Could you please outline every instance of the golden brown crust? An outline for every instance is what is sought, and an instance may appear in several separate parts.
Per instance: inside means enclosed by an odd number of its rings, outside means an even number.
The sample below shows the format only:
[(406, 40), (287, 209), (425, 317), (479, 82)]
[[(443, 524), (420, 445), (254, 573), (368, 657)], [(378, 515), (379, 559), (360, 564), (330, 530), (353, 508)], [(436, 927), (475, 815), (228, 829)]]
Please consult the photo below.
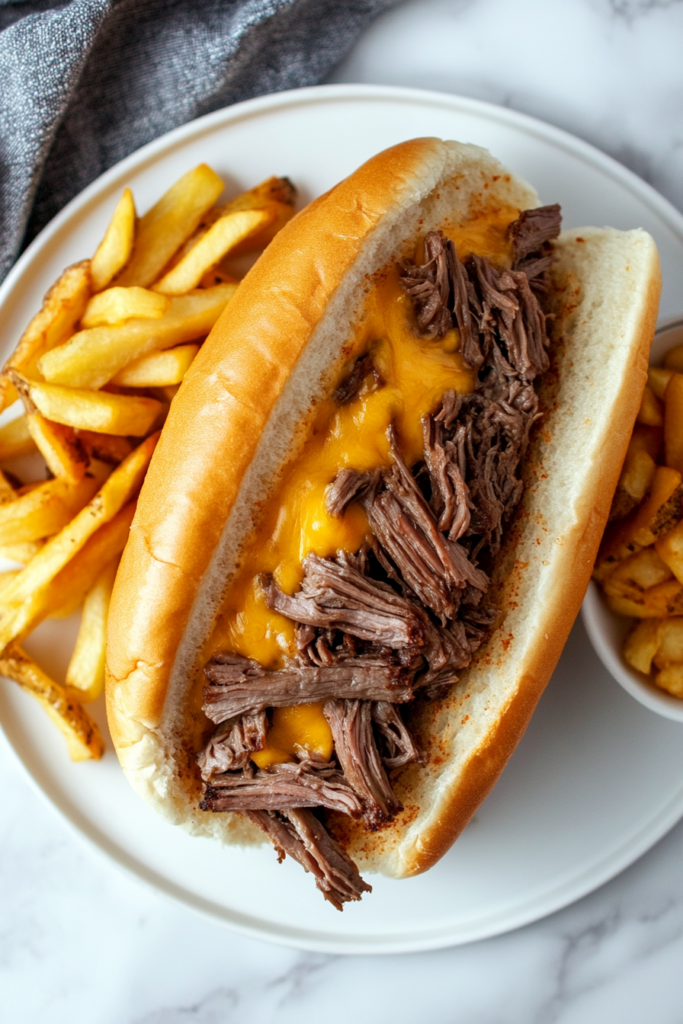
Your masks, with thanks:
[[(336, 289), (357, 257), (360, 248), (397, 199), (440, 153), (440, 139), (417, 139), (380, 154), (296, 216), (270, 244), (267, 261), (262, 260), (250, 271), (197, 357), (174, 402), (173, 414), (164, 430), (149, 471), (113, 595), (108, 642), (108, 714), (111, 733), (117, 748), (139, 739), (138, 721), (148, 728), (158, 727), (179, 637), (184, 633), (190, 610), (266, 424), (292, 370)], [(197, 447), (178, 444), (177, 440), (197, 431), (198, 420), (203, 430)], [(145, 500), (150, 495), (164, 495), (162, 500)], [(175, 495), (170, 481), (179, 482)]]

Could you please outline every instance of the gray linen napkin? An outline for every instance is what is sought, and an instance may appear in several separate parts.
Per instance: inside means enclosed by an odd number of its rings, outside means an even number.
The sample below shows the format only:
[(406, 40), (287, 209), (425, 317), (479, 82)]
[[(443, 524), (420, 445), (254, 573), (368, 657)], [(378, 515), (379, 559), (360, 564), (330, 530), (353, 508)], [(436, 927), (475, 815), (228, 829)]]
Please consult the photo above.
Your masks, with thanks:
[(61, 208), (100, 173), (142, 145), (186, 121), (235, 102), (271, 92), (319, 83), (330, 73), (372, 18), (398, 0), (71, 0), (70, 4), (53, 0), (0, 1), (0, 277), (2, 281), (18, 253)]

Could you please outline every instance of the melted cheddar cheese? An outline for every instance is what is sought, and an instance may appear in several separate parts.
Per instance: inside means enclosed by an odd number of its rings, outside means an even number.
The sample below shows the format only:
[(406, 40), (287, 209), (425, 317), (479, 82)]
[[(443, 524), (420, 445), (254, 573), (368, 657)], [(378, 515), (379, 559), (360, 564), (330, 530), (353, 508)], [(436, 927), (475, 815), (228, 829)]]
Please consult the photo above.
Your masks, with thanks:
[[(355, 398), (341, 406), (331, 396), (319, 403), (304, 447), (285, 468), (274, 492), (264, 505), (259, 523), (244, 547), (241, 564), (225, 598), (209, 646), (209, 655), (219, 650), (236, 652), (274, 669), (281, 666), (285, 657), (295, 655), (295, 626), (291, 621), (267, 608), (257, 577), (262, 573), (271, 574), (286, 593), (296, 592), (303, 577), (302, 561), (308, 553), (331, 557), (339, 550), (356, 552), (370, 535), (366, 516), (360, 505), (351, 505), (340, 519), (329, 515), (325, 506), (325, 493), (340, 469), (370, 470), (390, 464), (387, 428), (394, 423), (402, 454), (409, 466), (423, 457), (422, 418), (436, 409), (446, 391), (471, 392), (476, 381), (460, 355), (457, 329), (431, 342), (417, 335), (411, 303), (400, 285), (398, 265), (394, 261), (371, 278), (364, 306), (346, 350), (348, 358), (337, 379), (343, 380), (358, 358), (370, 351), (383, 382), (379, 388), (370, 374)], [(259, 767), (289, 759), (298, 751), (307, 750), (331, 756), (332, 736), (319, 704), (276, 710), (266, 749), (253, 756)], [(506, 229), (520, 211), (507, 207), (476, 216), (458, 227), (444, 225), (442, 231), (454, 241), (461, 260), (474, 252), (499, 264), (509, 264), (511, 252)], [(421, 243), (415, 255), (419, 263), (423, 257)]]

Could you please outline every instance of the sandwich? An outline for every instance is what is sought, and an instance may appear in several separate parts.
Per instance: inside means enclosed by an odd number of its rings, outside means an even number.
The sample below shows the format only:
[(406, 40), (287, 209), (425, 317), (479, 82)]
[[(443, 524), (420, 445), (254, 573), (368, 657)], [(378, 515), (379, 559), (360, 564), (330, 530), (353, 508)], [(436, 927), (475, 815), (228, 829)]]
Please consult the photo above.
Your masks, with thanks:
[(280, 859), (289, 854), (311, 873), (324, 896), (339, 909), (371, 888), (360, 872), (406, 877), (428, 869), (448, 850), (499, 777), (548, 682), (583, 598), (641, 398), (661, 286), (656, 246), (646, 231), (587, 228), (560, 231), (560, 206), (542, 205), (533, 189), (479, 147), (424, 137), (384, 150), (302, 211), (281, 231), (247, 275), (201, 349), (175, 398), (141, 493), (113, 594), (108, 628), (106, 693), (110, 729), (122, 767), (137, 792), (172, 822), (225, 843), (272, 842)]

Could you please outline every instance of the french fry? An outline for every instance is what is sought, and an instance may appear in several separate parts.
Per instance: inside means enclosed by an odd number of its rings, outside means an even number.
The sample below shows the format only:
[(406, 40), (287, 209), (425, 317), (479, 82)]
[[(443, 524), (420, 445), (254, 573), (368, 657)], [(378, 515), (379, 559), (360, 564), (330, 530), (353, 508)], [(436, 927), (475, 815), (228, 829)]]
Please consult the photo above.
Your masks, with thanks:
[(49, 584), (42, 588), (40, 596), (33, 604), (32, 618), (24, 627), (18, 639), (22, 640), (46, 618), (67, 618), (80, 608), (87, 595), (110, 562), (120, 556), (127, 541), (136, 504), (134, 499), (121, 509), (113, 518), (98, 529), (75, 556), (64, 567)]
[(102, 693), (104, 686), (105, 652), (107, 619), (110, 600), (118, 565), (118, 557), (110, 562), (85, 598), (77, 641), (67, 670), (66, 685), (76, 691), (80, 700), (85, 703), (95, 700)]
[[(16, 495), (21, 496), (28, 494), (35, 489), (41, 486), (46, 481), (40, 480), (36, 480), (34, 481), (30, 481), (20, 486), (16, 490)], [(49, 475), (46, 479), (52, 479)]]
[(82, 479), (88, 466), (89, 458), (82, 443), (75, 433), (72, 427), (54, 422), (37, 413), (28, 413), (27, 418), (28, 428), (50, 471), (57, 477), (63, 477), (75, 484)]
[(213, 206), (224, 187), (222, 180), (207, 164), (200, 164), (177, 181), (139, 221), (136, 240), (132, 258), (117, 280), (117, 284), (124, 286), (136, 285), (146, 287), (155, 281), (173, 255), (194, 232), (204, 214)]
[(296, 194), (296, 189), (288, 178), (271, 176), (256, 186), (240, 194), (217, 209), (220, 215), (233, 211), (262, 208), (275, 204), (286, 206), (293, 211)]
[(36, 446), (28, 426), (26, 415), (22, 415), (0, 427), (0, 463), (24, 456), (33, 454), (36, 450)]
[(633, 452), (642, 450), (647, 452), (657, 462), (663, 445), (663, 428), (647, 426), (642, 424), (636, 423), (629, 443), (627, 460)]
[(620, 563), (622, 559), (617, 557), (615, 553), (597, 561), (593, 569), (592, 578), (602, 586), (614, 570)]
[(0, 469), (0, 505), (5, 504), (16, 499), (17, 495), (12, 485), (3, 472)]
[(2, 592), (17, 575), (20, 570), (8, 570), (0, 573), (0, 596)]
[(96, 724), (87, 712), (64, 688), (54, 681), (18, 646), (13, 646), (0, 656), (0, 674), (14, 681), (39, 701), (49, 716), (61, 731), (65, 738), (69, 755), (75, 761), (101, 758), (104, 750), (103, 740)]
[(222, 208), (223, 213), (239, 210), (265, 208), (271, 212), (271, 220), (261, 230), (250, 236), (232, 250), (231, 255), (239, 255), (265, 247), (294, 215), (296, 190), (288, 178), (271, 177), (250, 190), (243, 193), (227, 203)]
[(655, 548), (658, 555), (679, 581), (683, 583), (683, 520), (678, 522), (675, 526), (656, 541)]
[(683, 698), (683, 664), (672, 664), (660, 671), (655, 677), (655, 684), (677, 698)]
[(652, 663), (659, 645), (659, 633), (662, 619), (642, 619), (627, 638), (623, 650), (625, 660), (637, 670), (647, 675), (651, 672)]
[(0, 506), (0, 545), (6, 545), (36, 541), (56, 533), (63, 528), (91, 499), (100, 486), (100, 480), (89, 474), (75, 484), (64, 478), (56, 478), (39, 484), (10, 502)]
[(609, 517), (610, 521), (625, 517), (638, 505), (652, 485), (656, 468), (656, 463), (647, 450), (635, 448), (628, 452), (615, 493)]
[[(265, 209), (271, 211), (271, 217), (277, 224), (277, 229), (270, 234), (273, 224), (269, 224), (264, 234), (269, 236), (268, 241), (295, 214), (295, 206), (296, 190), (289, 179), (272, 176), (254, 187), (239, 194), (223, 204), (212, 207), (202, 218), (195, 234), (189, 238), (184, 247), (174, 256), (175, 263), (195, 244), (201, 234), (220, 218), (229, 213), (248, 210)], [(256, 238), (249, 238), (248, 245), (256, 245)], [(259, 234), (259, 245), (268, 243), (261, 241)]]
[(681, 516), (681, 498), (679, 490), (681, 483), (681, 474), (676, 470), (666, 467), (657, 466), (649, 493), (641, 505), (628, 516), (609, 525), (605, 533), (598, 558), (598, 566), (608, 559), (620, 560), (642, 547), (650, 545), (661, 535), (671, 528)]
[(239, 283), (239, 278), (236, 277), (220, 263), (211, 268), (203, 275), (199, 286), (203, 289), (211, 287), (223, 283), (231, 283), (235, 284)]
[(169, 295), (182, 295), (197, 287), (206, 271), (216, 264), (240, 243), (265, 228), (274, 215), (268, 209), (236, 211), (228, 213), (216, 221), (177, 264), (159, 281), (153, 287), (155, 291)]
[(610, 520), (625, 517), (640, 502), (651, 486), (655, 468), (655, 461), (661, 448), (663, 437), (662, 427), (652, 427), (637, 423), (634, 428), (622, 469), (610, 512)]
[(665, 394), (664, 417), (664, 437), (665, 459), (667, 466), (683, 472), (683, 373), (674, 373), (667, 386)]
[(199, 349), (198, 345), (189, 344), (164, 351), (151, 353), (131, 363), (118, 373), (110, 382), (114, 385), (132, 387), (163, 387), (179, 384), (187, 371)]
[(641, 404), (637, 419), (639, 423), (650, 426), (662, 426), (664, 422), (663, 415), (662, 404), (649, 386), (646, 386), (641, 400)]
[(0, 557), (26, 565), (43, 546), (45, 540), (24, 542), (0, 545)]
[(657, 668), (662, 669), (673, 663), (683, 664), (683, 617), (671, 617), (662, 620), (658, 629), (658, 646), (653, 660)]
[(168, 310), (170, 303), (168, 298), (147, 289), (133, 286), (128, 288), (120, 287), (113, 287), (94, 295), (89, 302), (81, 319), (81, 327), (86, 329), (98, 326), (115, 324), (134, 318), (157, 319), (163, 316)]
[(236, 245), (228, 255), (228, 259), (235, 256), (239, 256), (249, 252), (253, 252), (266, 247), (293, 216), (296, 211), (293, 204), (274, 202), (265, 207), (270, 213), (270, 218), (263, 228), (255, 232)]
[(41, 310), (31, 321), (21, 338), (14, 352), (6, 362), (0, 382), (0, 412), (17, 398), (15, 388), (6, 373), (11, 369), (30, 374), (43, 354), (67, 341), (83, 313), (90, 295), (91, 285), (90, 260), (68, 267), (46, 296)]
[(0, 597), (0, 650), (22, 633), (28, 623), (33, 621), (36, 607), (40, 607), (43, 590), (81, 549), (98, 528), (111, 520), (136, 494), (140, 487), (159, 436), (158, 432), (149, 437), (118, 466), (88, 505), (79, 512), (66, 527), (50, 539)]
[(162, 403), (152, 398), (114, 394), (82, 388), (71, 388), (60, 385), (28, 381), (15, 374), (14, 379), (28, 407), (36, 410), (49, 420), (81, 430), (124, 436), (144, 436), (151, 430), (162, 409)]
[(92, 328), (75, 334), (66, 344), (48, 353), (40, 362), (39, 368), (46, 381), (84, 388), (99, 388), (112, 379), (117, 373), (131, 362), (150, 352), (169, 348), (192, 341), (208, 334), (237, 288), (235, 284), (224, 284), (171, 299), (168, 313), (158, 320), (134, 319), (117, 326)]
[[(226, 203), (211, 207), (203, 216), (195, 232), (191, 235), (170, 260), (166, 270), (172, 269), (190, 251), (217, 220), (229, 213), (246, 210), (267, 209), (271, 217), (265, 227), (235, 247), (231, 255), (237, 255), (265, 247), (295, 213), (294, 205), (296, 192), (291, 182), (286, 178), (271, 177), (255, 187), (242, 193)], [(207, 283), (202, 283), (202, 288), (214, 284), (221, 280), (231, 281), (237, 280), (222, 268), (218, 280), (212, 280)]]
[(92, 287), (94, 292), (98, 292), (105, 288), (114, 277), (126, 265), (132, 253), (135, 237), (136, 212), (132, 192), (126, 187), (119, 201), (103, 238), (91, 261)]
[(608, 604), (613, 610), (619, 614), (635, 618), (664, 618), (674, 615), (683, 615), (683, 586), (674, 578), (644, 591), (641, 598), (635, 600), (626, 597), (606, 595)]
[(637, 601), (641, 599), (644, 592), (657, 585), (663, 583), (674, 575), (671, 569), (660, 557), (654, 547), (647, 547), (623, 560), (604, 582), (604, 591), (609, 596), (630, 598)]
[(671, 348), (667, 353), (664, 359), (664, 364), (665, 368), (673, 370), (679, 373), (683, 373), (683, 345), (679, 345)]
[(95, 458), (109, 464), (116, 465), (122, 461), (133, 449), (132, 444), (124, 437), (84, 430), (78, 432), (79, 438), (90, 458)]
[(661, 367), (649, 367), (648, 372), (648, 385), (656, 397), (663, 402), (666, 388), (671, 377), (675, 371)]

